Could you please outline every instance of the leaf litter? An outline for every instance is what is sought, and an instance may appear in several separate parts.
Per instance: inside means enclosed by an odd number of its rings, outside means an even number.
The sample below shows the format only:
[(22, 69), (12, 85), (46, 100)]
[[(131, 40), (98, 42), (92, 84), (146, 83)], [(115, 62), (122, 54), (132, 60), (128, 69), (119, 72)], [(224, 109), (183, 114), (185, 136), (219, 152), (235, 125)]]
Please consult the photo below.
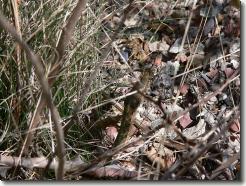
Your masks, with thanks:
[[(132, 92), (132, 87), (143, 78), (145, 72), (149, 72), (148, 82), (144, 90), (136, 90), (141, 91), (143, 99), (136, 110), (131, 119), (131, 125), (126, 141), (129, 142), (140, 139), (137, 143), (113, 155), (109, 165), (92, 169), (87, 173), (96, 178), (125, 179), (137, 179), (141, 180), (152, 179), (193, 179), (236, 180), (240, 170), (240, 156), (236, 160), (217, 176), (213, 175), (213, 171), (219, 169), (221, 165), (240, 151), (240, 116), (236, 118), (237, 112), (231, 112), (240, 105), (240, 81), (238, 73), (222, 91), (216, 92), (222, 86), (240, 69), (240, 10), (232, 6), (228, 0), (212, 0), (211, 4), (207, 1), (192, 1), (155, 0), (151, 1), (137, 1), (133, 3), (131, 9), (128, 13), (122, 27), (117, 35), (102, 71), (101, 82), (109, 84), (104, 97), (112, 99), (103, 116), (103, 120), (108, 117), (125, 115), (126, 110), (124, 103), (127, 95)], [(105, 37), (100, 37), (102, 48), (109, 42), (111, 34), (114, 33), (123, 18), (126, 2), (117, 1), (115, 14), (111, 14), (110, 8), (105, 10), (106, 17), (103, 21), (103, 26)], [(101, 154), (114, 147), (114, 143), (120, 131), (121, 124), (119, 120), (109, 122), (102, 129), (102, 139), (97, 142), (96, 154)], [(5, 177), (7, 168), (2, 167), (0, 172), (2, 177)], [(206, 101), (202, 101), (213, 93), (217, 93)], [(199, 107), (191, 108), (199, 102)], [(191, 159), (195, 159), (191, 164), (187, 164)], [(229, 126), (224, 130), (225, 123)], [(189, 25), (186, 35), (186, 25)], [(152, 135), (146, 135), (151, 131)], [(221, 137), (213, 141), (219, 135)], [(92, 119), (91, 123), (97, 122)]]
[[(131, 30), (122, 35), (124, 42), (120, 36), (117, 42), (124, 60), (134, 69), (141, 72), (141, 68), (145, 66), (151, 66), (151, 70), (153, 74), (146, 92), (146, 96), (150, 96), (152, 101), (146, 99), (140, 105), (136, 112), (135, 119), (137, 123), (146, 129), (153, 130), (157, 127), (164, 124), (165, 128), (161, 128), (162, 132), (156, 131), (153, 139), (141, 142), (139, 150), (134, 152), (130, 157), (136, 160), (136, 156), (143, 157), (138, 153), (143, 153), (148, 159), (149, 168), (145, 166), (145, 170), (159, 167), (160, 171), (160, 176), (164, 173), (177, 162), (181, 161), (182, 152), (174, 148), (170, 148), (171, 144), (167, 145), (162, 144), (163, 141), (172, 140), (181, 143), (187, 143), (180, 138), (180, 133), (186, 138), (197, 143), (209, 144), (209, 139), (203, 142), (204, 136), (208, 134), (222, 121), (225, 116), (222, 112), (228, 112), (238, 105), (240, 99), (234, 100), (236, 95), (239, 96), (240, 84), (233, 81), (230, 86), (226, 88), (208, 101), (200, 105), (198, 109), (193, 109), (183, 114), (185, 110), (216, 90), (240, 67), (240, 59), (239, 55), (240, 47), (240, 30), (233, 22), (230, 26), (237, 29), (237, 33), (227, 26), (228, 17), (233, 17), (237, 20), (240, 20), (236, 10), (227, 4), (225, 0), (217, 1), (214, 0), (211, 6), (203, 1), (197, 2), (197, 12), (193, 15), (187, 37), (185, 41), (183, 50), (181, 47), (183, 37), (184, 29), (180, 29), (183, 23), (178, 22), (174, 17), (181, 14), (178, 8), (171, 11), (163, 11), (168, 9), (167, 7), (174, 6), (173, 2), (153, 1), (150, 3), (140, 3), (136, 5), (136, 10), (125, 22), (126, 30)], [(211, 154), (216, 149), (220, 152), (227, 151), (231, 153), (227, 155), (232, 157), (232, 151), (239, 151), (240, 141), (232, 142), (230, 136), (236, 134), (240, 137), (240, 123), (238, 119), (234, 119), (225, 133), (223, 138), (230, 141), (229, 146), (225, 147), (223, 142), (217, 141), (217, 148), (212, 148), (207, 150), (202, 156), (206, 159), (206, 154)], [(199, 168), (193, 169), (195, 175), (200, 175), (200, 179), (210, 179), (211, 173), (208, 167), (210, 163), (209, 159), (206, 165), (200, 164), (198, 159)], [(163, 118), (179, 119), (174, 124), (177, 130), (167, 127)], [(138, 132), (129, 138), (136, 138), (145, 134), (147, 130), (141, 130), (141, 128), (136, 128)], [(236, 179), (237, 170), (235, 167), (229, 172), (233, 179)], [(219, 161), (224, 157), (218, 154), (213, 156)], [(188, 179), (193, 175), (184, 174), (183, 177)], [(128, 76), (128, 82), (133, 77), (128, 75), (127, 71), (124, 76)], [(203, 32), (201, 32), (200, 22), (204, 25)], [(201, 38), (197, 44), (198, 35), (202, 33)], [(206, 176), (200, 172), (201, 165)], [(159, 27), (153, 23), (159, 21)], [(183, 7), (182, 3), (175, 5)], [(161, 6), (167, 8), (162, 10)], [(141, 152), (141, 147), (145, 150)], [(121, 156), (125, 153), (121, 151)], [(119, 161), (124, 162), (124, 158)], [(115, 131), (112, 135), (115, 137)], [(124, 152), (130, 152), (129, 149)], [(232, 12), (225, 12), (229, 10)], [(162, 18), (164, 22), (160, 21)]]

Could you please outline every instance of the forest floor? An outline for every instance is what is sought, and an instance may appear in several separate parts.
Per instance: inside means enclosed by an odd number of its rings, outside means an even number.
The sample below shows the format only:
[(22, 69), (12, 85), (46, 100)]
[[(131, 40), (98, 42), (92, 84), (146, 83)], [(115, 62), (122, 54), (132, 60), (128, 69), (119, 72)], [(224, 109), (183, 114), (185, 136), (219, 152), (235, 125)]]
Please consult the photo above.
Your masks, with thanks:
[(130, 1), (113, 0), (105, 1), (91, 1), (79, 0), (78, 2), (53, 0), (36, 2), (26, 0), (0, 4), (0, 29), (0, 63), (0, 176), (2, 180), (52, 180), (56, 179), (75, 180), (113, 180), (240, 180), (240, 7), (235, 0), (208, 0), (198, 1), (194, 0), (176, 1), (172, 0)]

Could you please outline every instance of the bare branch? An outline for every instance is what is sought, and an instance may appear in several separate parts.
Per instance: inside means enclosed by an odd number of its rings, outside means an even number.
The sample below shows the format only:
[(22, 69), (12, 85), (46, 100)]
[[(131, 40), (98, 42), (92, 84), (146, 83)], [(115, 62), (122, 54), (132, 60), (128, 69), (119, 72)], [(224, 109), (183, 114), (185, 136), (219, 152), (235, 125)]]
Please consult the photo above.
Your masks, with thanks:
[[(105, 167), (98, 166), (88, 171), (87, 171), (86, 175), (99, 178), (105, 177), (116, 178), (120, 178), (125, 179), (134, 178), (138, 175), (136, 171), (129, 171), (125, 169), (122, 167), (114, 165), (110, 165), (108, 166), (103, 166)], [(20, 159), (22, 160), (18, 161), (19, 157), (9, 156), (5, 156), (1, 155), (0, 158), (0, 163), (7, 169), (14, 167), (20, 166), (23, 167), (30, 169), (38, 168), (45, 169), (47, 164), (49, 160), (45, 157), (26, 158), (22, 158)], [(88, 165), (81, 160), (81, 159), (77, 158), (75, 159), (70, 161), (66, 161), (65, 164), (64, 168), (67, 173), (71, 172), (79, 166), (84, 166)], [(52, 170), (55, 170), (57, 162), (54, 159), (50, 164), (48, 168)]]

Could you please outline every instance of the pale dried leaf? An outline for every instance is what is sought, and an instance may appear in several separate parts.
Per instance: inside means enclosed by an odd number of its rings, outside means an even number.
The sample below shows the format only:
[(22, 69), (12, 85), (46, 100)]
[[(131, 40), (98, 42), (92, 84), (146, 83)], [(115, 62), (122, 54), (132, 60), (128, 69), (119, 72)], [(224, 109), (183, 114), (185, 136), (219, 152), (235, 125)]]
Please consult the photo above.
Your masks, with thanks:
[(177, 105), (178, 104), (173, 105), (175, 104), (164, 104), (166, 103), (162, 104), (162, 106), (164, 110), (165, 114), (167, 114), (169, 116), (173, 114), (174, 113), (178, 114), (177, 115), (183, 111), (183, 108)]
[(234, 69), (235, 69), (239, 68), (239, 64), (240, 66), (239, 62), (234, 59), (232, 59), (230, 63), (232, 64)]
[(169, 75), (172, 76), (178, 75), (177, 74), (177, 73), (179, 69), (180, 65), (179, 61), (173, 61), (175, 62), (169, 61), (167, 61), (166, 68), (165, 66), (164, 72)]
[(213, 114), (209, 112), (206, 112), (204, 116), (204, 120), (210, 125), (213, 126), (215, 123), (215, 118)]
[(106, 130), (106, 134), (112, 142), (113, 141), (116, 139), (116, 138), (118, 134), (117, 128), (113, 126), (109, 126), (111, 127), (106, 127), (105, 132)]
[(226, 151), (228, 152), (226, 153), (233, 154), (236, 152), (239, 152), (240, 150), (240, 139), (234, 139), (232, 140), (229, 136), (228, 140), (229, 138), (228, 147)]
[(183, 135), (188, 138), (191, 139), (195, 139), (201, 135), (205, 133), (205, 125), (206, 127), (204, 120), (205, 119), (201, 119), (198, 123), (198, 124), (192, 127), (184, 129), (183, 131)]
[(188, 58), (185, 54), (181, 52), (180, 54), (179, 52), (175, 58), (176, 60), (182, 62), (183, 63), (187, 61), (188, 59)]
[(128, 27), (135, 26), (139, 23), (140, 19), (140, 17), (138, 16), (131, 16), (130, 18), (126, 19), (124, 23), (126, 27), (127, 26)]
[(145, 152), (146, 152), (147, 157), (152, 161), (153, 165), (157, 165), (159, 164), (162, 170), (165, 170), (172, 166), (173, 163), (175, 162), (176, 158), (174, 154), (174, 152), (167, 148), (163, 145), (161, 143), (155, 142), (147, 148)]
[(181, 46), (182, 38), (178, 38), (170, 48), (169, 51), (171, 53), (176, 53), (174, 54), (181, 52), (182, 51)]
[(163, 55), (167, 54), (168, 48), (169, 50), (169, 46), (165, 41), (159, 42), (161, 41), (154, 41), (156, 42), (148, 43), (149, 49), (151, 52), (155, 52), (159, 51), (162, 52)]

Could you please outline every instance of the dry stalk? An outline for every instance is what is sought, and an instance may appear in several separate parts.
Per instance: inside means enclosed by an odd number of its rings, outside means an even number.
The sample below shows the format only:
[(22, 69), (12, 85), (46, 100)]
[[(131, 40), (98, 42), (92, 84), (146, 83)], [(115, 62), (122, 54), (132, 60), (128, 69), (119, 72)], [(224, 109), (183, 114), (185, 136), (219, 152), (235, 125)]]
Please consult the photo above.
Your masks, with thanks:
[[(14, 117), (16, 124), (17, 122), (17, 128), (18, 126), (21, 109), (21, 103), (20, 105), (21, 100), (21, 96), (20, 98), (21, 92), (22, 91), (18, 91), (21, 89), (21, 82), (19, 72), (20, 74), (21, 56), (21, 49), (18, 43), (16, 43), (15, 51), (16, 57), (16, 61), (18, 72), (17, 70), (16, 77), (16, 83), (17, 81), (16, 91), (18, 92), (15, 99), (17, 100), (14, 103), (13, 107), (15, 107), (14, 112)], [(19, 15), (18, 6), (17, 0), (11, 0), (13, 14), (14, 16), (14, 22), (15, 28), (17, 32), (21, 39), (22, 35), (21, 32), (20, 19)]]

